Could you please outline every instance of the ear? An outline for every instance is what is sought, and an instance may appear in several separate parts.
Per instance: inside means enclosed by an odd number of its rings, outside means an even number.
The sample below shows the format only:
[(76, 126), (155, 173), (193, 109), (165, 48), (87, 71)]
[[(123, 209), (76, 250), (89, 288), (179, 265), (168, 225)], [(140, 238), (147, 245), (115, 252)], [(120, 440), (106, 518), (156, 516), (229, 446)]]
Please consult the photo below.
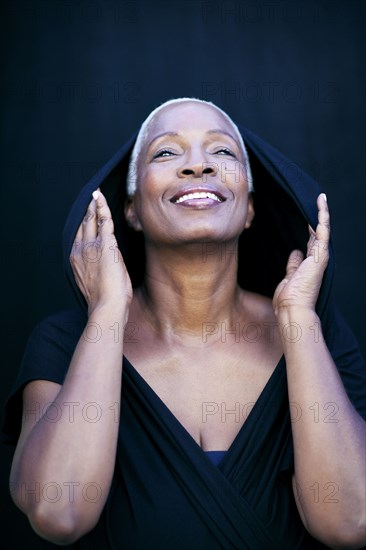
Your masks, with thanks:
[(131, 196), (126, 199), (125, 203), (124, 212), (126, 220), (129, 226), (136, 230), (137, 231), (142, 231), (142, 227), (140, 223), (135, 209), (134, 198), (135, 197)]
[(253, 198), (251, 192), (249, 195), (248, 206), (248, 208), (245, 226), (245, 230), (246, 229), (250, 228), (251, 225), (255, 215), (254, 207), (254, 203)]

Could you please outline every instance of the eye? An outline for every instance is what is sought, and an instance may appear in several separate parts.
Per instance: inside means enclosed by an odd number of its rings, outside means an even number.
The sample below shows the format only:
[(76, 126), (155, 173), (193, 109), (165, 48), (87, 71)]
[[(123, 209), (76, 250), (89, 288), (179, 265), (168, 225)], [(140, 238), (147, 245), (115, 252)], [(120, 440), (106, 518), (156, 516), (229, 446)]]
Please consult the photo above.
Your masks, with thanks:
[(153, 159), (170, 156), (176, 154), (171, 151), (172, 150), (167, 149), (163, 149), (163, 150), (157, 152), (153, 157)]
[(228, 155), (234, 157), (235, 157), (235, 154), (227, 148), (223, 147), (219, 149), (213, 154), (222, 155)]

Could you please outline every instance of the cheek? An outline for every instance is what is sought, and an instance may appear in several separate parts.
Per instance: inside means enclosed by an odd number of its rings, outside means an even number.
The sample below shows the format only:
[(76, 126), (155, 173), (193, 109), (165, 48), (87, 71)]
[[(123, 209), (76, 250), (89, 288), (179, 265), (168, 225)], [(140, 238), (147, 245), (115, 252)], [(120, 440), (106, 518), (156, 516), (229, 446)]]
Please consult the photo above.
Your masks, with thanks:
[(234, 220), (235, 220), (237, 227), (243, 230), (247, 227), (248, 220), (252, 218), (252, 211), (249, 199), (247, 192), (241, 196), (238, 196), (236, 202), (232, 217), (231, 223), (234, 225)]
[(174, 171), (171, 166), (168, 166), (168, 163), (162, 163), (149, 167), (149, 169), (141, 172), (141, 176), (138, 185), (137, 192), (139, 207), (144, 210), (148, 208), (152, 210), (158, 208), (162, 201), (167, 200), (170, 196), (171, 191), (174, 186)]
[(146, 230), (150, 231), (157, 223), (157, 221), (162, 219), (161, 206), (161, 191), (159, 192), (156, 185), (151, 185), (145, 179), (143, 191), (141, 186), (136, 193), (135, 198), (135, 210), (137, 218), (144, 232)]
[(244, 165), (240, 162), (236, 160), (229, 160), (225, 159), (217, 163), (218, 167), (218, 172), (219, 178), (224, 185), (230, 185), (233, 189), (248, 188), (246, 170)]
[(162, 179), (159, 175), (155, 174), (149, 174), (147, 175), (143, 175), (139, 180), (137, 191), (138, 199), (138, 204), (142, 206), (144, 209), (147, 202), (156, 201), (158, 197), (162, 195), (162, 188), (161, 183)]

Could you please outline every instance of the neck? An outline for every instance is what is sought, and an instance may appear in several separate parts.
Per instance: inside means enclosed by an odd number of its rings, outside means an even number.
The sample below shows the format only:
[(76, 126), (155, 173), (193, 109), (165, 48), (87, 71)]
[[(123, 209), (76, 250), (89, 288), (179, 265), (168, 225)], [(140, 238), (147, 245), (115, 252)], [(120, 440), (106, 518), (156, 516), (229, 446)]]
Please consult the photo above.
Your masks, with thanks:
[(234, 324), (237, 318), (238, 298), (241, 291), (237, 283), (237, 242), (229, 243), (200, 245), (195, 244), (166, 249), (146, 246), (146, 270), (145, 283), (138, 291), (138, 301), (145, 317), (164, 340), (180, 340), (185, 337), (202, 338), (202, 330), (213, 329), (224, 322), (229, 326)]

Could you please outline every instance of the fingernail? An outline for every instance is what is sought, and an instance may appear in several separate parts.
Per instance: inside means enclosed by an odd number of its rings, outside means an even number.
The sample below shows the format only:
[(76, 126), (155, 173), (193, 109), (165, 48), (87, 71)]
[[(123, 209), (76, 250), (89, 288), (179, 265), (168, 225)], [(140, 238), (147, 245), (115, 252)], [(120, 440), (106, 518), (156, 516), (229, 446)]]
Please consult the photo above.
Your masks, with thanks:
[(322, 196), (325, 202), (327, 202), (327, 197), (325, 193), (322, 193)]
[(92, 194), (93, 198), (96, 200), (98, 199), (99, 195), (98, 191), (94, 191)]

